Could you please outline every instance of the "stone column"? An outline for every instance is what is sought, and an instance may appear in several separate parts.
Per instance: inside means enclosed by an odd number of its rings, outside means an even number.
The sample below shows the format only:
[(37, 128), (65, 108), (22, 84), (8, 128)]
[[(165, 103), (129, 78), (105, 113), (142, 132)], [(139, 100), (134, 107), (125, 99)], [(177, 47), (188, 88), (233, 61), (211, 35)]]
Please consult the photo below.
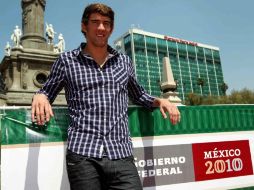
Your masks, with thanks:
[(177, 104), (181, 104), (181, 100), (178, 96), (178, 92), (176, 92), (177, 86), (174, 80), (173, 73), (172, 71), (169, 57), (164, 57), (163, 60), (163, 70), (162, 75), (161, 90), (163, 91), (162, 96), (162, 97), (167, 99), (171, 102)]
[(22, 8), (22, 24), (23, 36), (21, 37), (21, 41), (22, 45), (24, 48), (43, 49), (48, 49), (46, 44), (46, 40), (44, 36), (44, 13), (46, 4), (46, 0), (22, 0), (21, 4)]

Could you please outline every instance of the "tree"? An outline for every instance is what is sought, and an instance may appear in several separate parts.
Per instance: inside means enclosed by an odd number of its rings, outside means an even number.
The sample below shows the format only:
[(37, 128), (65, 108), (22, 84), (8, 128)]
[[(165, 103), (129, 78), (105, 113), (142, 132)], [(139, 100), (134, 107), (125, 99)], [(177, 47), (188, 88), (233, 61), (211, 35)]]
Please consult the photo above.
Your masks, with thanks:
[(205, 84), (205, 83), (204, 79), (199, 77), (197, 80), (197, 84), (201, 86), (202, 88)]
[(228, 97), (232, 103), (241, 104), (254, 104), (254, 92), (246, 88), (243, 89), (239, 91), (233, 90), (229, 96)]
[(202, 105), (211, 105), (219, 103), (218, 102), (218, 96), (214, 96), (208, 95), (210, 96), (205, 97), (202, 102)]
[(201, 88), (201, 94), (203, 94), (203, 88), (205, 84), (205, 80), (203, 78), (199, 77), (198, 79), (197, 77), (197, 86), (198, 84)]
[(188, 94), (186, 99), (185, 104), (188, 105), (194, 106), (197, 105), (204, 105), (223, 104), (254, 104), (254, 91), (245, 88), (239, 91), (235, 90), (232, 91), (230, 95), (216, 96), (208, 96), (204, 97), (197, 94), (191, 93)]
[(201, 105), (202, 103), (202, 96), (198, 95), (194, 93), (190, 93), (187, 95), (187, 99), (185, 103), (187, 105), (195, 106), (193, 105)]
[(228, 90), (228, 85), (224, 82), (223, 82), (220, 87), (221, 87), (221, 89), (224, 95), (225, 95), (227, 90)]

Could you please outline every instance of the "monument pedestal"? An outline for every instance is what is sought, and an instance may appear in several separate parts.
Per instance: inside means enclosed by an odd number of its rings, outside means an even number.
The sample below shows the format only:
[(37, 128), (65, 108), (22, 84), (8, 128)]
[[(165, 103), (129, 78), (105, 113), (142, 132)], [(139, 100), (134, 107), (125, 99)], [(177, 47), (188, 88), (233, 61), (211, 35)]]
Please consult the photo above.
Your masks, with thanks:
[(177, 91), (177, 85), (174, 79), (171, 67), (170, 61), (168, 57), (164, 57), (163, 60), (163, 69), (162, 76), (161, 89), (163, 92), (162, 97), (169, 100), (172, 103), (177, 104), (181, 104), (181, 100), (178, 96), (178, 92), (175, 92), (176, 89)]
[[(13, 48), (10, 56), (5, 56), (0, 66), (0, 70), (2, 74), (3, 80), (6, 86), (7, 91), (6, 94), (6, 105), (13, 105), (22, 106), (31, 105), (32, 97), (34, 93), (38, 91), (46, 81), (50, 71), (53, 62), (57, 59), (58, 55), (52, 51), (42, 50), (37, 49), (19, 48)], [(54, 105), (66, 105), (66, 101), (64, 96), (64, 92), (61, 92), (54, 103)]]
[(177, 104), (181, 104), (181, 100), (178, 96), (178, 93), (177, 92), (173, 92), (169, 91), (169, 92), (164, 93), (163, 92), (162, 97), (168, 100), (172, 103)]
[[(19, 106), (29, 106), (31, 105), (33, 96), (36, 93), (29, 91), (31, 92), (25, 91), (8, 91), (8, 93), (6, 95), (7, 99), (6, 97), (5, 105), (14, 106), (12, 105)], [(54, 105), (60, 106), (64, 106), (67, 105), (65, 98), (64, 92), (59, 94), (54, 102)]]

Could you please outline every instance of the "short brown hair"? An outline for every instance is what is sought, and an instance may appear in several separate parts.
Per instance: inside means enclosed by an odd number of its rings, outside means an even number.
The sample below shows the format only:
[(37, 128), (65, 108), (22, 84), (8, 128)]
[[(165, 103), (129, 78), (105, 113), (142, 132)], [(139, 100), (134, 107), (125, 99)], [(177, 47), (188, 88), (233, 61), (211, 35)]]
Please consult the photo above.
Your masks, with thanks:
[[(86, 26), (88, 23), (89, 18), (92, 13), (98, 13), (104, 16), (106, 16), (110, 18), (111, 20), (111, 27), (115, 26), (114, 25), (114, 11), (108, 6), (104, 4), (100, 3), (95, 3), (88, 5), (85, 9), (83, 13), (81, 22), (85, 24)], [(85, 32), (81, 31), (84, 35), (86, 35)]]
[(110, 18), (111, 20), (111, 24), (113, 27), (114, 23), (114, 11), (108, 6), (104, 4), (98, 3), (93, 3), (95, 4), (91, 4), (86, 7), (83, 13), (81, 22), (82, 22), (86, 25), (87, 25), (89, 18), (92, 13), (98, 13), (102, 15)]

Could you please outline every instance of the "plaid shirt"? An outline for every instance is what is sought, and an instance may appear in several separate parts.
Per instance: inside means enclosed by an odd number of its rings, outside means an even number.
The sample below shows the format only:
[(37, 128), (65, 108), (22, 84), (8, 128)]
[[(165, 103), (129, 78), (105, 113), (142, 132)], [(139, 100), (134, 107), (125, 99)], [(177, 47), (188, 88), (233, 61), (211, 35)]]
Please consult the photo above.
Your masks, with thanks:
[(128, 95), (132, 98), (134, 102), (147, 108), (152, 109), (152, 105), (154, 98), (146, 93), (142, 87), (137, 83), (132, 63), (129, 56), (119, 53), (108, 45), (108, 51), (111, 55), (102, 68), (95, 62), (93, 58), (81, 52), (85, 45), (83, 42), (78, 49), (62, 53), (53, 65), (47, 81), (39, 92), (46, 95), (52, 104), (59, 92), (64, 88), (70, 116), (70, 122), (68, 130), (68, 149), (73, 152), (86, 156), (100, 158), (103, 156), (103, 151), (105, 150), (109, 159), (117, 159), (126, 157), (132, 155), (132, 144), (128, 126)]

